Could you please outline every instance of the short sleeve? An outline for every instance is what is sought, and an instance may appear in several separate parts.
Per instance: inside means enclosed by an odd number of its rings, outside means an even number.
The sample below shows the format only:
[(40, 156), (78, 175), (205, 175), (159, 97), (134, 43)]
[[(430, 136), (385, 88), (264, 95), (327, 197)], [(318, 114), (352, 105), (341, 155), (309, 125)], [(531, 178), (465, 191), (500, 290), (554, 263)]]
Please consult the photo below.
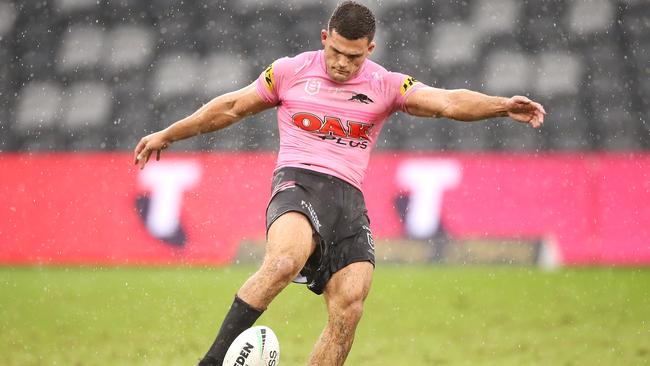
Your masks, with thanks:
[(281, 88), (284, 77), (284, 71), (287, 58), (285, 57), (275, 61), (264, 70), (259, 76), (256, 81), (256, 90), (262, 99), (271, 104), (278, 104), (281, 99)]
[(389, 72), (387, 80), (389, 84), (389, 88), (388, 88), (393, 96), (393, 109), (402, 111), (403, 112), (407, 112), (406, 107), (406, 99), (414, 91), (427, 86), (414, 78), (405, 74), (394, 72)]

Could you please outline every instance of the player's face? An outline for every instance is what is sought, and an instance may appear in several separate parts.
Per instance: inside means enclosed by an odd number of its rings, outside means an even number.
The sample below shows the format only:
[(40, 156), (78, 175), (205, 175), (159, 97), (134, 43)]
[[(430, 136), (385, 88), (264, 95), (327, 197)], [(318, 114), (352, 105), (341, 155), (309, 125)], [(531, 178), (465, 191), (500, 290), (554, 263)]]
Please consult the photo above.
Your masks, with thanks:
[(326, 30), (321, 30), (321, 38), (324, 48), (325, 60), (328, 74), (334, 81), (343, 82), (353, 78), (365, 60), (375, 47), (375, 42), (369, 42), (367, 38), (363, 38), (355, 40), (350, 40), (338, 34), (335, 29), (330, 32)]

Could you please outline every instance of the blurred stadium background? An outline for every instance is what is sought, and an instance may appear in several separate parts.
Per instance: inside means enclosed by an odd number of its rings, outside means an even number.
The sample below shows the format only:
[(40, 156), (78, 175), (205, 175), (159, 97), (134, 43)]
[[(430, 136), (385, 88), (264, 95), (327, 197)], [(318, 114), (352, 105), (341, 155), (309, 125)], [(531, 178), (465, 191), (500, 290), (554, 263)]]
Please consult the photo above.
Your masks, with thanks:
[[(273, 59), (321, 47), (318, 36), (336, 2), (332, 1), (281, 1), (259, 0), (224, 1), (128, 0), (77, 0), (0, 1), (0, 66), (1, 151), (106, 151), (131, 149), (142, 134), (156, 130), (189, 113), (214, 96), (249, 84)], [(399, 116), (397, 122), (384, 130), (378, 149), (468, 150), (636, 150), (650, 148), (648, 117), (650, 113), (650, 36), (648, 20), (650, 4), (643, 0), (559, 0), (521, 1), (511, 0), (423, 1), (387, 0), (369, 2), (378, 17), (377, 51), (373, 58), (389, 69), (411, 74), (425, 83), (444, 88), (470, 88), (497, 95), (528, 94), (549, 107), (548, 125), (540, 132), (513, 125), (490, 129), (443, 122), (430, 126), (429, 122)], [(216, 136), (190, 140), (177, 148), (185, 150), (266, 150), (277, 147), (276, 135), (267, 133), (273, 124), (271, 111)]]
[[(424, 120), (396, 114), (384, 128), (371, 163), (366, 194), (380, 259), (399, 263), (380, 265), (349, 365), (401, 365), (407, 353), (411, 365), (503, 365), (645, 365), (649, 359), (650, 315), (650, 204), (650, 1), (644, 0), (387, 0), (366, 2), (379, 19), (375, 61), (436, 87), (472, 89), (495, 95), (525, 94), (545, 105), (548, 114), (544, 128), (535, 130), (503, 120), (474, 124)], [(259, 260), (271, 173), (278, 142), (274, 110), (268, 111), (216, 133), (177, 143), (163, 159), (140, 173), (130, 165), (132, 150), (139, 138), (193, 112), (212, 97), (249, 84), (276, 58), (320, 48), (319, 34), (337, 1), (208, 0), (50, 0), (18, 1), (0, 0), (0, 262), (0, 365), (192, 364), (205, 350), (234, 291), (255, 267), (243, 263)], [(279, 334), (285, 365), (302, 365), (323, 324), (322, 300), (293, 285), (261, 319)], [(158, 210), (161, 181), (171, 182), (177, 200)], [(420, 223), (407, 213), (416, 211), (417, 192), (433, 194)], [(473, 264), (516, 264), (508, 267), (402, 265), (434, 262)], [(521, 264), (591, 266), (547, 272)], [(196, 266), (237, 263), (234, 267), (200, 268)], [(434, 193), (421, 189), (436, 184)]]

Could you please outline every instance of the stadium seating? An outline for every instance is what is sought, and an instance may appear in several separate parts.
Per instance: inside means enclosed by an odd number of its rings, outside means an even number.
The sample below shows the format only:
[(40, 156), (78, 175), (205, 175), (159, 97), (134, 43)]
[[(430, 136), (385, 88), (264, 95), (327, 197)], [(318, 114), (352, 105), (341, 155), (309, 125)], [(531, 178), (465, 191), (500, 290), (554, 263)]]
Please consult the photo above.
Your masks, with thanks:
[(102, 149), (106, 134), (105, 127), (105, 122), (110, 119), (112, 112), (112, 93), (109, 87), (103, 82), (91, 80), (73, 82), (66, 90), (63, 106), (63, 115), (61, 121), (61, 127), (66, 135), (67, 144), (70, 150), (97, 150)]
[[(204, 57), (201, 67), (202, 83), (201, 88), (203, 92), (203, 97), (207, 99), (224, 93), (244, 87), (251, 82), (250, 78), (251, 72), (248, 62), (239, 54), (228, 54), (217, 52), (212, 52)], [(221, 72), (228, 69), (227, 73)]]
[(158, 126), (154, 126), (155, 117), (153, 112), (154, 106), (148, 101), (149, 95), (145, 92), (146, 84), (146, 78), (141, 74), (137, 74), (132, 77), (118, 80), (113, 87), (115, 101), (111, 122), (107, 130), (110, 141), (108, 144), (109, 148), (127, 150), (132, 148), (140, 137), (151, 132)]
[[(32, 1), (0, 0), (0, 132), (0, 151), (53, 150), (130, 150), (141, 135), (157, 130), (186, 115), (219, 94), (247, 85), (272, 61), (283, 56), (321, 47), (318, 33), (337, 1), (320, 2), (255, 0), (188, 1), (174, 0), (54, 0)], [(643, 0), (543, 0), (538, 1), (492, 0), (436, 1), (418, 0), (387, 0), (369, 3), (380, 21), (376, 39), (379, 46), (371, 58), (393, 70), (407, 73), (432, 86), (448, 88), (466, 88), (499, 95), (525, 94), (544, 103), (548, 112), (546, 126), (539, 132), (503, 119), (483, 124), (460, 124), (445, 120), (429, 121), (398, 114), (388, 123), (377, 144), (379, 149), (460, 150), (633, 150), (650, 148), (650, 3)], [(213, 149), (258, 150), (277, 149), (277, 127), (271, 110), (221, 133), (176, 145), (176, 149), (209, 150)]]
[(521, 8), (522, 2), (515, 0), (475, 0), (473, 5), (469, 23), (474, 28), (481, 34), (489, 34), (489, 35), (506, 33), (506, 34), (515, 32), (517, 29), (517, 23), (520, 18)]
[[(15, 142), (12, 135), (13, 117), (11, 114), (14, 109), (13, 91), (11, 84), (4, 82), (0, 84), (0, 152), (15, 150)], [(0, 80), (9, 80), (11, 71), (7, 64), (0, 64)], [(0, 41), (0, 58), (7, 57), (8, 50), (7, 52)]]
[(71, 78), (77, 78), (83, 75), (89, 77), (98, 74), (100, 62), (104, 48), (105, 33), (100, 26), (79, 23), (68, 27), (62, 36), (61, 45), (57, 53), (56, 71), (61, 74)]
[[(47, 150), (50, 142), (62, 140), (63, 135), (60, 130), (58, 125), (61, 121), (63, 106), (63, 93), (62, 86), (57, 81), (34, 81), (26, 85), (21, 89), (16, 102), (16, 111), (15, 116), (16, 120), (12, 130), (15, 135), (15, 143), (18, 148), (29, 150), (33, 149), (40, 150), (44, 149)], [(66, 145), (62, 144), (61, 146), (52, 146), (53, 149), (64, 149)]]
[(443, 22), (436, 25), (432, 31), (433, 35), (432, 42), (429, 46), (429, 57), (435, 68), (443, 68), (461, 64), (461, 65), (474, 63), (478, 58), (480, 50), (476, 48), (477, 31), (466, 23), (456, 22)]
[(3, 2), (0, 5), (0, 38), (3, 39), (9, 35), (13, 27), (17, 17), (17, 11), (14, 5), (15, 4)]
[(569, 27), (573, 34), (578, 37), (584, 37), (593, 35), (597, 33), (607, 32), (615, 20), (615, 7), (613, 2), (609, 0), (575, 0), (569, 3), (567, 20)]
[(152, 31), (142, 25), (128, 24), (115, 27), (107, 33), (105, 51), (102, 58), (102, 71), (111, 75), (116, 75), (136, 71), (142, 72), (146, 64), (150, 62), (154, 49), (154, 36)]

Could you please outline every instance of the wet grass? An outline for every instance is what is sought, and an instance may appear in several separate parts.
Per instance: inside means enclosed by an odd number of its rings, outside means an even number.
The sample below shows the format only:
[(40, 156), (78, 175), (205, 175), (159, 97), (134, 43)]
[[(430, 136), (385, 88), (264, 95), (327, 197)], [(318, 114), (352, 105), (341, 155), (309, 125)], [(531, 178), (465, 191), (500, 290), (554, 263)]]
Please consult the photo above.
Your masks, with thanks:
[[(378, 268), (362, 322), (346, 365), (647, 365), (650, 359), (650, 269), (576, 269), (547, 272), (522, 267), (402, 267), (385, 265)], [(0, 268), (0, 365), (193, 365), (208, 347), (237, 288), (252, 271), (252, 266), (215, 269), (195, 268), (31, 268)], [(282, 351), (281, 366), (303, 365), (325, 321), (323, 300), (297, 285), (291, 285), (272, 305), (258, 322), (272, 327), (279, 336)]]

